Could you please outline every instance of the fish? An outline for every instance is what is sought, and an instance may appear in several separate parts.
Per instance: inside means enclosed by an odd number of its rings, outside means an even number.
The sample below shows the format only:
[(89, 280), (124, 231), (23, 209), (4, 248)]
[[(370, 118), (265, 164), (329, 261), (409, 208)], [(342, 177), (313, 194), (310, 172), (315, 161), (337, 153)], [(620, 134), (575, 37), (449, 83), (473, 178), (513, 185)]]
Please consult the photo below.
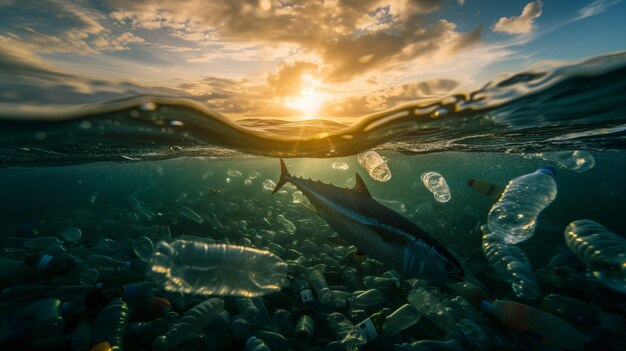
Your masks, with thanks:
[(272, 195), (288, 182), (292, 184), (306, 196), (315, 209), (310, 209), (320, 216), (347, 242), (355, 246), (362, 252), (378, 260), (388, 267), (396, 270), (407, 278), (419, 278), (438, 283), (449, 283), (463, 281), (465, 277), (465, 270), (457, 258), (443, 245), (414, 223), (398, 213), (374, 200), (359, 174), (355, 173), (356, 184), (353, 189), (339, 187), (319, 181), (292, 176), (288, 171), (284, 161), (280, 159), (281, 174)]

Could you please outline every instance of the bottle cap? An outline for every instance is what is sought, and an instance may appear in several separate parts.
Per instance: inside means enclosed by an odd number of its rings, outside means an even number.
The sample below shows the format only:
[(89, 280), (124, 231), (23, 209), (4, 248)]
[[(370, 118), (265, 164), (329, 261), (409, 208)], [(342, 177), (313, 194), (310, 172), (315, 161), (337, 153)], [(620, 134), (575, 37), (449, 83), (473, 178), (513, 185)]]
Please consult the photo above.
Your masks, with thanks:
[(553, 166), (547, 165), (543, 165), (538, 168), (538, 171), (540, 171), (548, 174), (554, 178), (556, 176), (556, 172), (557, 170)]
[(481, 303), (481, 310), (485, 312), (488, 312), (489, 310), (489, 305), (490, 305), (488, 301), (484, 300), (482, 300)]

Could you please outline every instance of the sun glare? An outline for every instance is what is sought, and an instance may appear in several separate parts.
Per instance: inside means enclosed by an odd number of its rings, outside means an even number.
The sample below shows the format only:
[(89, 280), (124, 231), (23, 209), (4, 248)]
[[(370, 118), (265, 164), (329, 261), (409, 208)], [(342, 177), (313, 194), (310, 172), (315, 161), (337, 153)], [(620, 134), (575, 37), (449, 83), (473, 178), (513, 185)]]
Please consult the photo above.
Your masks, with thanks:
[(329, 97), (328, 94), (318, 91), (321, 84), (320, 82), (309, 75), (302, 75), (302, 88), (299, 95), (297, 96), (285, 99), (284, 104), (303, 113), (302, 118), (306, 119), (315, 118), (319, 116), (320, 109)]

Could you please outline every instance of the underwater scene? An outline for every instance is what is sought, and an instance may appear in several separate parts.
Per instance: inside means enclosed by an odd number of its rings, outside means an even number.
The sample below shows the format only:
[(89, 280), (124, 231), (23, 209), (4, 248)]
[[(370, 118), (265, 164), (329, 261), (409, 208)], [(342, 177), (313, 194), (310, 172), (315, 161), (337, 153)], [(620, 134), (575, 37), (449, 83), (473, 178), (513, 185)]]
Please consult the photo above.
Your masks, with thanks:
[[(626, 350), (626, 191), (626, 48), (617, 36), (626, 32), (620, 16), (626, 8), (622, 1), (574, 1), (560, 7), (538, 1), (490, 5), (469, 1), (402, 1), (324, 2), (252, 1), (174, 3), (146, 0), (132, 2), (42, 1), (40, 6), (1, 2), (0, 63), (0, 350), (243, 350), (247, 351), (334, 350)], [(580, 34), (588, 30), (602, 32), (617, 22), (616, 34), (599, 41)], [(565, 38), (579, 35), (576, 51)]]

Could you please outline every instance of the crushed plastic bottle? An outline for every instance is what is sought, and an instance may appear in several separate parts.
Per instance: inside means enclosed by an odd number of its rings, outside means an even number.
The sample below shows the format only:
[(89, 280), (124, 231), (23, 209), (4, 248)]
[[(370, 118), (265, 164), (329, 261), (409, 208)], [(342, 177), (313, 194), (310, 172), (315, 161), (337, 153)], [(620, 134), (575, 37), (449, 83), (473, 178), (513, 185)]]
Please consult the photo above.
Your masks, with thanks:
[[(516, 296), (530, 300), (538, 300), (542, 295), (534, 271), (528, 258), (524, 252), (518, 247), (514, 245), (508, 245), (500, 242), (500, 237), (490, 233), (483, 234), (482, 246), (483, 252), (490, 264), (503, 280), (509, 283)], [(480, 229), (488, 230), (487, 226), (484, 226)]]
[(297, 227), (292, 222), (285, 218), (285, 216), (281, 214), (278, 214), (276, 218), (278, 223), (280, 223), (287, 232), (287, 233), (291, 235), (295, 234)]
[(388, 316), (385, 320), (382, 328), (382, 332), (384, 336), (393, 336), (397, 334), (403, 330), (408, 328), (418, 322), (421, 316), (420, 312), (415, 309), (414, 307), (409, 304), (405, 304)]
[(626, 294), (626, 239), (612, 232), (597, 222), (590, 220), (577, 220), (569, 224), (565, 229), (564, 234), (567, 245), (601, 283), (610, 288)]
[(170, 244), (163, 242), (158, 242), (156, 250), (149, 262), (151, 266), (147, 275), (160, 286), (167, 290), (206, 295), (257, 296), (280, 290), (286, 283), (287, 265), (282, 259), (268, 251), (239, 246), (220, 244), (209, 244), (193, 241), (177, 240)]
[(426, 172), (421, 175), (421, 179), (425, 186), (433, 195), (436, 201), (443, 203), (450, 201), (451, 195), (449, 187), (444, 177), (436, 172)]
[(224, 308), (224, 300), (217, 298), (210, 298), (188, 310), (172, 327), (168, 332), (154, 340), (152, 344), (152, 350), (157, 351), (165, 351), (179, 344), (193, 336), (219, 315)]
[(344, 171), (349, 169), (349, 165), (347, 163), (343, 162), (333, 162), (331, 166), (332, 168), (333, 169), (338, 170), (342, 170)]
[(344, 347), (348, 351), (358, 351), (362, 345), (366, 344), (367, 340), (361, 335), (357, 329), (345, 316), (337, 312), (329, 314), (327, 321), (330, 328), (335, 337)]
[(276, 185), (273, 181), (269, 179), (265, 179), (263, 182), (263, 189), (267, 191), (272, 191), (275, 189)]
[(557, 197), (557, 186), (555, 180), (556, 170), (550, 166), (541, 166), (537, 171), (512, 179), (508, 184), (498, 202), (490, 210), (488, 218), (488, 224), (490, 232), (499, 237), (507, 244), (515, 244), (523, 241), (533, 236), (540, 212), (548, 206)]
[(558, 167), (571, 171), (580, 173), (592, 169), (595, 165), (595, 160), (591, 154), (585, 151), (577, 150), (573, 151), (565, 151), (545, 152), (541, 154), (541, 158), (548, 161), (552, 161), (557, 163)]
[(385, 161), (377, 152), (373, 151), (368, 151), (358, 155), (358, 161), (361, 166), (367, 171), (371, 178), (377, 181), (382, 182), (388, 182), (391, 178), (391, 172), (388, 166)]

